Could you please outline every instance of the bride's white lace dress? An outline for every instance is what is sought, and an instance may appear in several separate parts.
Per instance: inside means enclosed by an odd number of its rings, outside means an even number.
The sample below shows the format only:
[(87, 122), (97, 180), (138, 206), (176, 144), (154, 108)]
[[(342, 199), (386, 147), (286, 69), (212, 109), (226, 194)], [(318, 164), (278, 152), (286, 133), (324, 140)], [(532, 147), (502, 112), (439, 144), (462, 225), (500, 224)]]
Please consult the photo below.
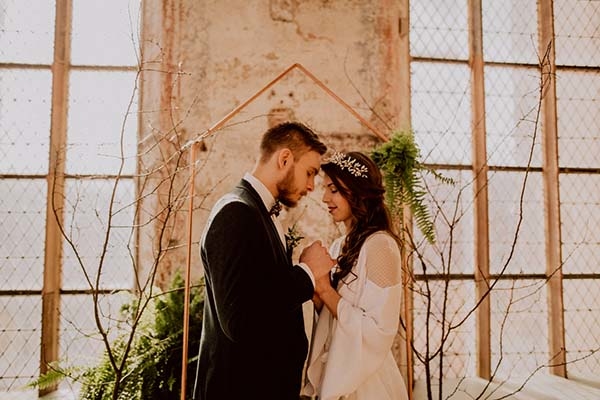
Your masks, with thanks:
[[(361, 250), (356, 264), (352, 271), (356, 276), (349, 274), (344, 280), (347, 284), (340, 283), (338, 290), (341, 296), (338, 306), (338, 319), (333, 318), (328, 309), (324, 306), (318, 318), (308, 364), (307, 381), (303, 393), (310, 396), (318, 395), (320, 400), (346, 399), (359, 400), (401, 400), (408, 399), (405, 384), (392, 354), (391, 348), (398, 328), (402, 293), (400, 253), (396, 241), (386, 232), (377, 232), (367, 238)], [(331, 247), (330, 253), (333, 258), (338, 257), (344, 237), (336, 240)]]

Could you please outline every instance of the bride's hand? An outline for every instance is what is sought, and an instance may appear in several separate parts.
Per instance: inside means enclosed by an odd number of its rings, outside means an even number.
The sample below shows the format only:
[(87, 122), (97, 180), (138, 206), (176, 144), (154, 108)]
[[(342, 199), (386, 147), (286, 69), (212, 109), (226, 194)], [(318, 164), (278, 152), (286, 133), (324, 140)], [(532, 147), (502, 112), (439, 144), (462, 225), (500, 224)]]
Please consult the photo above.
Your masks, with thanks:
[(300, 256), (300, 261), (308, 265), (312, 272), (314, 277), (318, 280), (324, 276), (328, 279), (330, 271), (336, 262), (330, 256), (326, 248), (322, 245), (320, 241), (316, 241), (303, 250)]

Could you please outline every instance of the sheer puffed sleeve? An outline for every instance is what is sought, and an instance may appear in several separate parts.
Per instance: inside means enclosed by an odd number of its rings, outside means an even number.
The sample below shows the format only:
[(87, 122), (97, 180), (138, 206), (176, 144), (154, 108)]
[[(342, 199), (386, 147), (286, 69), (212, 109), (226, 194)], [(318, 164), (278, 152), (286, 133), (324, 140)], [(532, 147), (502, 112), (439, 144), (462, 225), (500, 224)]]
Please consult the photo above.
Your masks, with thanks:
[(347, 287), (340, 288), (341, 299), (338, 305), (338, 319), (332, 335), (325, 367), (322, 378), (320, 394), (322, 399), (336, 398), (343, 395), (352, 393), (373, 374), (379, 369), (388, 355), (398, 328), (401, 299), (401, 262), (399, 249), (395, 240), (386, 233), (376, 233), (366, 240), (361, 250), (356, 268), (356, 282), (350, 282)]

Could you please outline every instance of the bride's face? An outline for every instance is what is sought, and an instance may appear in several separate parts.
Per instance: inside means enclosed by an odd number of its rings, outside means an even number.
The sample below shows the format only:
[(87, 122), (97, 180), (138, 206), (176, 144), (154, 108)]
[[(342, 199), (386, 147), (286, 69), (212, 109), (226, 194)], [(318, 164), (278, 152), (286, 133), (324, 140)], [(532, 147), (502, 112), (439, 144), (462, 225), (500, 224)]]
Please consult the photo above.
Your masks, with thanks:
[(348, 201), (339, 191), (329, 176), (325, 174), (323, 182), (324, 190), (322, 201), (327, 205), (329, 212), (332, 216), (335, 222), (343, 222), (348, 230), (349, 229), (353, 218), (350, 205)]

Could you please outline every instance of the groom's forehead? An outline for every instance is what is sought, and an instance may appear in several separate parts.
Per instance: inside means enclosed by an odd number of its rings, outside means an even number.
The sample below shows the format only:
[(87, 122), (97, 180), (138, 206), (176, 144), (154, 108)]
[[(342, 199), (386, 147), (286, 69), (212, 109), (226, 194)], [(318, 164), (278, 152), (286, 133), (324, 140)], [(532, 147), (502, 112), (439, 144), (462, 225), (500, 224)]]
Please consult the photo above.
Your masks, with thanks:
[(312, 150), (303, 154), (298, 161), (298, 162), (307, 166), (307, 167), (314, 168), (317, 170), (319, 170), (321, 163), (321, 155), (316, 151), (312, 151)]

